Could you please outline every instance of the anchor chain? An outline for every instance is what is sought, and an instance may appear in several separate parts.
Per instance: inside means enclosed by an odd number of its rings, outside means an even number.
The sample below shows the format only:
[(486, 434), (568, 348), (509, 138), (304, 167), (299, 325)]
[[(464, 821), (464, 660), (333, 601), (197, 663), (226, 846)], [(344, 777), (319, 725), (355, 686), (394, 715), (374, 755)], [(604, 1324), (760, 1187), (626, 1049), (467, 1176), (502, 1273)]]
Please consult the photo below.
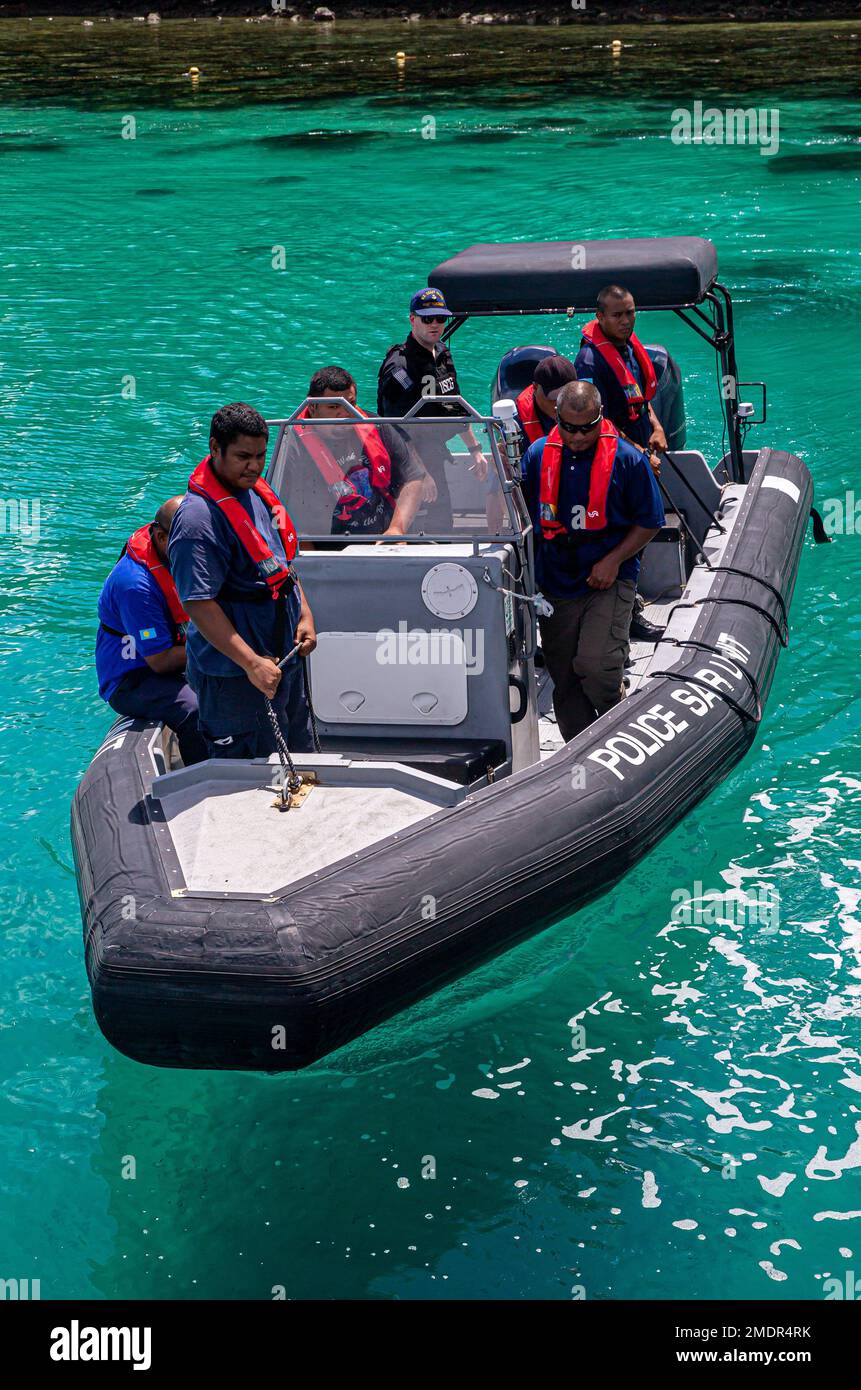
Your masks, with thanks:
[(265, 708), (272, 728), (281, 765), (282, 777), (282, 784), (280, 789), (281, 809), (289, 809), (291, 795), (300, 789), (303, 783), (301, 775), (297, 772), (281, 730), (278, 720), (270, 700), (264, 696)]

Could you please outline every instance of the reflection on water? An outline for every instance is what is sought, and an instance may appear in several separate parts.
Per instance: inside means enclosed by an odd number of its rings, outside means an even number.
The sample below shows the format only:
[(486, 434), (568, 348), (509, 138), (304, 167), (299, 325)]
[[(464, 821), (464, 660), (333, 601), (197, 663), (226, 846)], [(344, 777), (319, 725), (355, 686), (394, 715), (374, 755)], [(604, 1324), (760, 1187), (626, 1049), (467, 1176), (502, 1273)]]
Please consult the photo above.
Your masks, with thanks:
[[(213, 22), (169, 21), (157, 26), (101, 21), (85, 29), (78, 20), (3, 21), (3, 48), (0, 52), (0, 101), (82, 102), (91, 108), (181, 107), (300, 103), (304, 105), (346, 95), (370, 95), (382, 109), (395, 105), (427, 107), (428, 95), (433, 93), (432, 113), (468, 108), (477, 90), (498, 84), (508, 89), (499, 104), (527, 109), (533, 97), (554, 88), (559, 97), (655, 98), (662, 105), (685, 89), (698, 98), (730, 105), (747, 90), (776, 91), (790, 87), (796, 73), (799, 47), (804, 46), (804, 87), (839, 94), (858, 93), (857, 35), (850, 22), (786, 25), (545, 26), (464, 27), (455, 23), (424, 23), (406, 30), (399, 23), (339, 22), (334, 32), (327, 26), (236, 20)], [(614, 57), (610, 39), (621, 39), (621, 53)], [(519, 129), (529, 128), (529, 117), (514, 118)], [(404, 48), (407, 62), (398, 64), (394, 55)], [(191, 66), (199, 67), (199, 77), (188, 76)]]

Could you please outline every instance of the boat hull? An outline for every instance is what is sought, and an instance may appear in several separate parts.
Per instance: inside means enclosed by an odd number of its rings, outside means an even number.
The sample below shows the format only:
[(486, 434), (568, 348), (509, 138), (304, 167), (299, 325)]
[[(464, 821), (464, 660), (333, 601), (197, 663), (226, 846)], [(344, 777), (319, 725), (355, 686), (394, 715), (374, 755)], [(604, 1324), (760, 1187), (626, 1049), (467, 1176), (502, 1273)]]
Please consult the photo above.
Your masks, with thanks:
[(548, 760), (467, 796), (461, 803), (269, 900), (177, 895), (169, 883), (159, 839), (166, 834), (148, 794), (154, 725), (127, 720), (114, 725), (77, 790), (72, 809), (72, 834), (94, 1011), (105, 1037), (124, 1054), (150, 1065), (278, 1071), (304, 1067), (609, 889), (738, 763), (756, 736), (758, 707), (766, 703), (780, 649), (783, 617), (792, 597), (811, 504), (811, 476), (796, 456), (762, 449), (740, 506), (728, 544), (685, 644), (657, 648), (663, 670), (626, 699)]

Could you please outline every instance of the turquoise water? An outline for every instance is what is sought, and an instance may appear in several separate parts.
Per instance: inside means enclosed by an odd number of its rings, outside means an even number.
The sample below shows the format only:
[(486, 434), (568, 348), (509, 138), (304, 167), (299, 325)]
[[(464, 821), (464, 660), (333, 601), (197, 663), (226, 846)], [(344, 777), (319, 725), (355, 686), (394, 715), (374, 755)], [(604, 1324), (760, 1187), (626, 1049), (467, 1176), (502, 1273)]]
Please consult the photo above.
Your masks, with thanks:
[[(404, 332), (406, 299), (438, 261), (477, 240), (691, 233), (713, 237), (736, 304), (741, 374), (769, 381), (769, 421), (754, 438), (802, 454), (813, 471), (820, 506), (855, 486), (856, 338), (861, 317), (857, 206), (860, 118), (850, 79), (858, 42), (846, 24), (793, 29), (629, 31), (615, 64), (601, 29), (559, 39), (548, 32), (339, 27), (340, 42), (263, 26), (109, 26), (7, 25), (0, 74), (0, 406), (5, 454), (2, 611), (3, 945), (0, 966), (0, 1277), (41, 1278), (42, 1297), (270, 1297), (274, 1285), (293, 1297), (823, 1297), (823, 1282), (861, 1268), (861, 1046), (859, 534), (803, 553), (792, 627), (760, 736), (746, 762), (611, 894), (305, 1073), (289, 1077), (161, 1072), (127, 1062), (103, 1042), (91, 1015), (68, 833), (68, 801), (109, 721), (97, 697), (91, 660), (97, 592), (123, 541), (201, 458), (212, 409), (240, 397), (277, 416), (298, 403), (313, 368), (334, 360), (351, 368), (369, 405), (382, 352)], [(750, 147), (677, 147), (669, 139), (671, 109), (699, 98), (731, 105), (739, 96), (780, 110), (780, 152), (769, 160)], [(675, 318), (642, 316), (641, 337), (665, 342), (684, 368), (690, 442), (714, 456), (721, 441), (710, 351)], [(482, 406), (498, 356), (517, 341), (546, 340), (573, 352), (578, 334), (562, 321), (467, 324), (453, 343), (464, 392)], [(780, 892), (779, 928), (741, 921), (671, 928), (672, 891), (702, 886)], [(40, 503), (37, 527), (12, 529), (9, 501)], [(180, 74), (197, 60), (204, 73), (196, 89)], [(805, 94), (784, 85), (802, 62)], [(136, 118), (136, 139), (120, 138), (126, 115)], [(286, 271), (271, 268), (277, 246), (286, 248)]]

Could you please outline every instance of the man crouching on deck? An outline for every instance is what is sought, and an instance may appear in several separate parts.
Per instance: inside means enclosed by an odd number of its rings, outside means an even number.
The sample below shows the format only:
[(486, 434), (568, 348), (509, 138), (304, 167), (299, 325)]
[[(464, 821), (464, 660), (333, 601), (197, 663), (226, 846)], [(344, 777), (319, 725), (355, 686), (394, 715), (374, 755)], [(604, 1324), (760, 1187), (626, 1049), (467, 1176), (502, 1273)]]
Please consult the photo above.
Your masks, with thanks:
[(639, 571), (639, 554), (665, 522), (659, 491), (646, 455), (620, 437), (611, 422), (603, 418), (600, 394), (593, 384), (577, 381), (564, 385), (556, 401), (556, 425), (547, 437), (532, 444), (522, 459), (523, 494), (535, 527), (537, 584), (555, 608), (552, 617), (539, 619), (544, 656), (554, 687), (554, 707), (560, 731), (567, 742), (620, 700), (631, 614)]
[[(263, 697), (269, 698), (289, 750), (302, 752), (313, 746), (300, 659), (317, 646), (313, 618), (290, 563), (297, 549), (296, 533), (282, 504), (263, 479), (269, 430), (262, 416), (248, 405), (238, 403), (225, 406), (212, 417), (209, 456), (192, 472), (188, 490), (174, 519), (169, 542), (169, 559), (174, 580), (189, 618), (187, 669), (189, 683), (198, 696), (200, 727), (211, 757), (248, 759), (276, 752), (276, 741)], [(276, 662), (296, 643), (300, 650), (281, 672)]]

